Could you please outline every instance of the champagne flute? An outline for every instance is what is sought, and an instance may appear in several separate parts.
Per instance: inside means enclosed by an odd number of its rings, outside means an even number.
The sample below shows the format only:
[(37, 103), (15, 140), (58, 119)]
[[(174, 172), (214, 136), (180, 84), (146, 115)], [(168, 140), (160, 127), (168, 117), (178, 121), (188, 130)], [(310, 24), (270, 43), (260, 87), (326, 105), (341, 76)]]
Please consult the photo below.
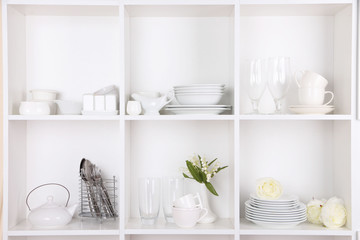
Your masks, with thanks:
[(274, 114), (281, 114), (282, 111), (281, 106), (281, 100), (285, 97), (290, 85), (291, 78), (290, 61), (290, 57), (273, 57), (268, 60), (268, 88), (274, 100), (276, 109)]
[(249, 114), (259, 114), (258, 105), (259, 107), (259, 102), (264, 92), (266, 87), (267, 77), (267, 63), (266, 59), (255, 59), (250, 61), (250, 60), (246, 62), (246, 87), (248, 95), (251, 101), (252, 107), (252, 112)]

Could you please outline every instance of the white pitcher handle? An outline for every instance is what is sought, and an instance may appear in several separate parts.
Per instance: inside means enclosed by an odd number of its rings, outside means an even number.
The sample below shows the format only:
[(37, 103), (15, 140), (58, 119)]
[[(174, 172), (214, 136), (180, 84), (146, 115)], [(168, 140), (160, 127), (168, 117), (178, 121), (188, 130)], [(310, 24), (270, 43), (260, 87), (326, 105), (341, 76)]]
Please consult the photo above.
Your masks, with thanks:
[(300, 72), (302, 76), (304, 73), (304, 71), (296, 71), (294, 74), (295, 81), (298, 87), (300, 88), (301, 87), (299, 82), (298, 75)]
[(169, 91), (166, 95), (169, 100), (167, 101), (165, 105), (168, 104), (175, 99), (175, 94), (173, 90)]
[(194, 199), (197, 199), (198, 200), (198, 204), (195, 206), (200, 208), (203, 209), (203, 206), (201, 198), (199, 193), (197, 192), (194, 197)]
[(332, 101), (334, 97), (334, 93), (330, 91), (325, 91), (325, 93), (323, 94), (327, 95), (325, 94), (330, 94), (331, 95), (331, 99), (326, 103), (323, 105), (327, 105), (332, 102)]
[(204, 212), (201, 216), (200, 214), (200, 218), (196, 221), (198, 222), (202, 220), (208, 213), (208, 210), (206, 208), (202, 208), (201, 211), (203, 212), (204, 210)]

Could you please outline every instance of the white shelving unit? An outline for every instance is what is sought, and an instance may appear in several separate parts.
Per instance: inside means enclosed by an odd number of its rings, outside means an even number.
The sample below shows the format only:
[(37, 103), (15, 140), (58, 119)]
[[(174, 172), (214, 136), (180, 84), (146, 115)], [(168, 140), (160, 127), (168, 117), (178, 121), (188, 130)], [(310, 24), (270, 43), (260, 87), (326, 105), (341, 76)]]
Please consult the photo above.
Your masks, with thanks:
[[(321, 240), (325, 239), (354, 240), (360, 227), (360, 177), (358, 173), (360, 150), (356, 144), (360, 141), (360, 124), (356, 117), (357, 20), (358, 4), (355, 0), (105, 0), (4, 0), (2, 4), (4, 81), (4, 240), (74, 239), (145, 240), (180, 239), (279, 240)], [(210, 198), (210, 205), (219, 218), (214, 224), (199, 224), (190, 229), (182, 229), (165, 222), (161, 213), (155, 226), (142, 226), (139, 216), (136, 183), (138, 177), (180, 175), (180, 168), (185, 166), (185, 160), (194, 153), (204, 154), (210, 158), (218, 157), (222, 164), (230, 167), (217, 176), (213, 183), (220, 196)], [(281, 55), (292, 58), (292, 71), (309, 69), (318, 72), (329, 80), (328, 90), (335, 92), (334, 113), (327, 115), (265, 114), (248, 116), (251, 106), (244, 89), (243, 61), (247, 59)], [(118, 178), (118, 201), (119, 219), (102, 223), (76, 218), (66, 227), (55, 229), (36, 229), (27, 220), (26, 195), (33, 188), (45, 182), (58, 182), (67, 186), (72, 194), (71, 202), (78, 201), (79, 163), (83, 157), (88, 158), (102, 169), (104, 175)], [(349, 214), (346, 228), (331, 229), (304, 223), (292, 229), (264, 229), (244, 219), (244, 203), (254, 189), (255, 179), (264, 176), (271, 176), (281, 181), (286, 192), (298, 195), (304, 203), (313, 197), (328, 198), (335, 195), (344, 199)], [(186, 115), (130, 116), (125, 114), (125, 107), (131, 93), (138, 91), (159, 91), (166, 94), (173, 86), (191, 83), (225, 83), (227, 88), (222, 104), (232, 105), (232, 111), (222, 115)], [(119, 89), (120, 115), (114, 116), (51, 115), (47, 116), (23, 116), (18, 113), (19, 103), (29, 97), (29, 90), (36, 88), (59, 90), (61, 99), (80, 101), (83, 94), (111, 84)], [(51, 188), (34, 195), (31, 200), (33, 207), (42, 204), (49, 193), (53, 194), (58, 202), (65, 201), (63, 192)], [(275, 106), (269, 93), (265, 92), (260, 104), (260, 112), (271, 113)], [(284, 102), (284, 107), (297, 103), (296, 87), (293, 83)], [(198, 184), (187, 180), (188, 191), (197, 191)]]

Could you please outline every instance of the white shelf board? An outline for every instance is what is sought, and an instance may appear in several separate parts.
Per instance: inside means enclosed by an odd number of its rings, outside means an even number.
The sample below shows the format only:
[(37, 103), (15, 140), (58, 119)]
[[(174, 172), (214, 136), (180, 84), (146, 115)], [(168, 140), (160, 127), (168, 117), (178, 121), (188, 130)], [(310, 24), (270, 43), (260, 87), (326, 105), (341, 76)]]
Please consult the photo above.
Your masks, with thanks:
[(306, 222), (302, 223), (297, 226), (293, 228), (285, 229), (275, 229), (265, 228), (257, 225), (245, 219), (241, 218), (240, 221), (240, 235), (290, 235), (313, 236), (352, 236), (354, 232), (349, 229), (345, 228), (337, 229), (329, 229), (320, 225), (317, 225)]
[(234, 120), (236, 116), (232, 115), (201, 115), (196, 114), (192, 115), (141, 115), (135, 116), (127, 115), (125, 116), (125, 120)]
[(8, 233), (9, 236), (67, 236), (84, 235), (82, 236), (89, 235), (120, 235), (119, 225), (119, 221), (110, 219), (105, 221), (100, 224), (99, 220), (91, 219), (86, 219), (82, 220), (74, 218), (70, 223), (63, 227), (56, 228), (52, 229), (43, 229), (34, 227), (26, 220), (17, 225), (9, 230)]
[(88, 5), (90, 6), (95, 5), (99, 6), (102, 5), (119, 5), (119, 0), (85, 0), (87, 1), (81, 0), (3, 0), (8, 4), (12, 4), (33, 5), (60, 5), (58, 6), (65, 5), (83, 5), (81, 6)]
[(351, 120), (353, 116), (349, 115), (339, 115), (335, 114), (321, 115), (311, 115), (291, 114), (276, 115), (274, 114), (261, 114), (257, 115), (247, 114), (249, 115), (244, 114), (239, 116), (240, 121), (241, 120)]
[(98, 5), (92, 6), (94, 5), (85, 5), (81, 6), (77, 5), (74, 6), (70, 5), (22, 5), (11, 5), (11, 7), (15, 9), (22, 14), (28, 16), (119, 16), (119, 6)]
[(247, 2), (240, 6), (240, 15), (243, 16), (332, 16), (351, 4), (351, 0), (349, 3), (348, 1), (331, 4), (318, 4), (316, 0), (312, 3), (307, 2), (295, 4), (294, 3), (270, 4), (262, 2), (264, 4), (256, 4), (256, 2), (246, 1)]
[(180, 235), (185, 234), (189, 234), (193, 235), (200, 234), (207, 234), (226, 235), (230, 235), (235, 234), (233, 219), (217, 219), (214, 223), (206, 224), (198, 224), (192, 228), (181, 228), (177, 227), (175, 223), (166, 223), (165, 220), (159, 219), (155, 225), (151, 226), (146, 226), (142, 224), (140, 219), (136, 218), (131, 218), (127, 223), (125, 228), (125, 234), (134, 234), (138, 235), (149, 234), (147, 235), (154, 234), (158, 235), (165, 234), (176, 234)]
[(125, 3), (125, 7), (130, 17), (230, 17), (233, 12), (233, 6), (218, 2), (215, 6), (213, 2), (212, 5), (207, 5), (206, 2), (191, 2), (191, 5), (186, 5), (186, 3), (177, 3), (171, 2), (167, 2), (156, 4), (151, 4), (151, 2), (135, 1), (137, 2), (130, 1), (127, 3)]
[(15, 120), (13, 121), (22, 120), (120, 120), (122, 116), (118, 115), (9, 115), (7, 120)]

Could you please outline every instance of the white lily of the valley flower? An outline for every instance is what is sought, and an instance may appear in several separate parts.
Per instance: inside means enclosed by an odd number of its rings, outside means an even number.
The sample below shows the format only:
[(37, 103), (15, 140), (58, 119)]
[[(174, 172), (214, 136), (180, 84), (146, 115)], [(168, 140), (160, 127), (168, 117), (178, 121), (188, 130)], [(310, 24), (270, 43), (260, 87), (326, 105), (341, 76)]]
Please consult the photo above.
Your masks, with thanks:
[(282, 194), (283, 190), (281, 184), (276, 180), (272, 178), (268, 177), (266, 178), (262, 178), (257, 180), (256, 192), (258, 197), (262, 199), (267, 199), (269, 200), (274, 199), (278, 199)]
[(314, 199), (310, 201), (309, 202), (307, 205), (307, 219), (310, 223), (317, 224), (321, 224), (322, 222), (320, 218), (322, 208), (324, 205), (326, 201), (325, 199), (320, 200), (318, 199)]
[(345, 225), (346, 222), (347, 212), (342, 199), (336, 197), (332, 197), (325, 203), (321, 211), (321, 220), (324, 225), (329, 228), (339, 228)]

